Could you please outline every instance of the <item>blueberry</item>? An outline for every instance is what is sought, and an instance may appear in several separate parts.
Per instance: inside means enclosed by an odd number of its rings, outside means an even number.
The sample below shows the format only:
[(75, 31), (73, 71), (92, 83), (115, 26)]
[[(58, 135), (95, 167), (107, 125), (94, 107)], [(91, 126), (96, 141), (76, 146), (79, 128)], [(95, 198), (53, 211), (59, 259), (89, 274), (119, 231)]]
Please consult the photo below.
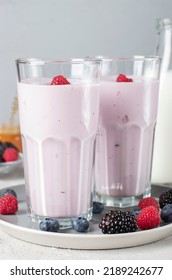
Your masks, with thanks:
[(13, 148), (18, 151), (18, 148), (12, 143), (7, 141), (5, 142), (4, 143), (4, 147), (5, 149), (9, 148)]
[(101, 213), (104, 209), (104, 204), (100, 202), (94, 201), (93, 204), (93, 214), (97, 214)]
[(133, 210), (132, 213), (135, 217), (139, 215), (141, 212), (141, 210), (137, 208)]
[(44, 220), (40, 222), (39, 226), (40, 230), (44, 231), (53, 232), (58, 232), (58, 231), (60, 227), (58, 220), (57, 220), (53, 218), (45, 218)]
[(82, 217), (76, 217), (78, 218), (73, 218), (72, 221), (72, 225), (73, 229), (79, 232), (86, 232), (88, 230), (89, 226), (89, 222), (86, 218)]
[(171, 223), (172, 221), (172, 204), (168, 204), (164, 206), (161, 211), (161, 218), (164, 222), (169, 223)]
[(0, 141), (0, 154), (1, 158), (5, 149), (4, 143)]
[(6, 195), (11, 194), (17, 198), (17, 196), (16, 192), (12, 189), (7, 189), (2, 192), (2, 196)]

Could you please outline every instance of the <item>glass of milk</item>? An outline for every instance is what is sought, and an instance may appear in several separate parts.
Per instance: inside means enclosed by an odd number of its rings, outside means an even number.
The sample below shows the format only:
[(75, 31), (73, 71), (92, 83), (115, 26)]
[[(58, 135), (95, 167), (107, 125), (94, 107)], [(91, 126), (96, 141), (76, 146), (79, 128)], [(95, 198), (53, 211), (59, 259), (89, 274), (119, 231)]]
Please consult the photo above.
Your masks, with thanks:
[[(92, 216), (92, 200), (93, 178), (94, 152), (95, 141), (98, 123), (99, 101), (99, 69), (100, 61), (95, 59), (44, 60), (38, 59), (16, 59), (18, 79), (18, 96), (20, 127), (21, 129), (24, 160), (25, 186), (28, 212), (31, 217), (36, 220), (40, 220), (46, 217), (57, 218), (61, 228), (71, 227), (72, 218), (82, 216), (90, 220)], [(59, 82), (52, 84), (53, 78), (63, 76)], [(63, 83), (64, 78), (68, 81)]]
[(157, 35), (156, 50), (156, 54), (162, 56), (162, 64), (160, 78), (160, 88), (158, 110), (157, 123), (155, 135), (154, 152), (153, 160), (152, 177), (152, 183), (157, 184), (172, 184), (172, 166), (171, 162), (172, 156), (172, 20), (167, 18), (162, 19), (157, 19)]
[(157, 57), (150, 57), (138, 56), (133, 58), (106, 58), (102, 59), (100, 91), (100, 110), (98, 130), (96, 140), (95, 169), (95, 200), (99, 201), (108, 206), (113, 206), (124, 207), (136, 205), (142, 197), (150, 196), (151, 186), (151, 173), (154, 137), (155, 126), (157, 117), (157, 113), (159, 90), (159, 72), (161, 59)]

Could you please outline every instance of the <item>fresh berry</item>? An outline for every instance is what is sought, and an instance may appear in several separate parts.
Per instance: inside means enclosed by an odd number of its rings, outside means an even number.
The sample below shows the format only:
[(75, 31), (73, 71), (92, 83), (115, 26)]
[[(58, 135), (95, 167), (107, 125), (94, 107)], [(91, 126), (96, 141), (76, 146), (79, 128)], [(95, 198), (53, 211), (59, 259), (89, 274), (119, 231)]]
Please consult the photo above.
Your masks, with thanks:
[(17, 199), (17, 195), (16, 192), (12, 189), (7, 189), (3, 191), (1, 195), (2, 196), (10, 194), (16, 197)]
[(171, 223), (172, 221), (172, 204), (168, 204), (164, 206), (161, 211), (161, 219), (166, 223)]
[(5, 142), (4, 143), (4, 147), (5, 149), (9, 148), (13, 148), (17, 150), (18, 152), (18, 148), (12, 143), (7, 141)]
[(111, 210), (103, 216), (99, 225), (100, 228), (104, 234), (117, 234), (122, 233), (135, 232), (137, 229), (137, 222), (135, 216), (129, 211), (113, 210)]
[(160, 218), (159, 211), (153, 206), (149, 206), (145, 208), (144, 208), (138, 216), (136, 217), (138, 226), (141, 230), (151, 229), (159, 226), (160, 222)]
[(172, 189), (171, 189), (169, 190), (168, 190), (162, 193), (159, 197), (159, 204), (161, 209), (167, 204), (172, 204)]
[(94, 201), (93, 202), (93, 214), (97, 214), (101, 213), (104, 209), (104, 204), (100, 202)]
[(58, 231), (60, 227), (58, 220), (57, 220), (53, 218), (45, 218), (44, 220), (40, 222), (39, 226), (40, 230), (44, 231), (53, 232), (58, 232)]
[(133, 79), (129, 78), (125, 75), (123, 74), (119, 74), (117, 78), (116, 77), (116, 82), (133, 82)]
[(15, 196), (10, 194), (9, 194), (7, 195), (6, 195), (0, 198), (0, 214), (5, 215), (10, 215), (15, 214), (18, 210), (18, 202)]
[(139, 215), (141, 212), (141, 210), (137, 208), (133, 210), (132, 213), (135, 217)]
[(1, 159), (4, 152), (5, 148), (4, 143), (0, 141), (0, 155)]
[(58, 76), (56, 76), (52, 79), (51, 84), (52, 85), (62, 85), (71, 84), (69, 82), (64, 76), (60, 75)]
[(73, 229), (77, 231), (78, 232), (86, 232), (88, 230), (89, 226), (89, 222), (86, 218), (82, 217), (76, 217), (78, 218), (73, 218), (72, 221), (72, 225)]
[(18, 158), (18, 153), (16, 149), (12, 148), (8, 147), (10, 148), (5, 149), (5, 150), (2, 157), (5, 162), (7, 162), (16, 161)]
[(159, 210), (159, 206), (158, 203), (154, 197), (148, 197), (141, 199), (138, 204), (138, 208), (141, 210), (147, 207), (152, 206), (153, 206)]

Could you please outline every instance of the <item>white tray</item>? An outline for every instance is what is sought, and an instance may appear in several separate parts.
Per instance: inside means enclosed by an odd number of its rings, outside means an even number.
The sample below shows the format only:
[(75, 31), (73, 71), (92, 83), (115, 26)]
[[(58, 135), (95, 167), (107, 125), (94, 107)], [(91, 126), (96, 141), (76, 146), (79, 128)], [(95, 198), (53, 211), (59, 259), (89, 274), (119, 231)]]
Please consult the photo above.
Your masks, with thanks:
[(15, 215), (0, 215), (0, 229), (6, 233), (14, 237), (28, 242), (46, 246), (58, 247), (60, 248), (83, 249), (87, 249), (91, 250), (96, 249), (106, 249), (123, 248), (136, 246), (145, 244), (157, 241), (168, 236), (172, 234), (172, 224), (163, 225), (163, 224), (159, 227), (154, 229), (143, 231), (138, 231), (134, 233), (118, 234), (106, 235), (102, 234), (98, 226), (101, 216), (97, 214), (93, 216), (93, 219), (90, 223), (90, 228), (89, 232), (85, 233), (78, 233), (73, 230), (68, 230), (61, 232), (56, 233), (46, 232), (40, 231), (38, 227), (37, 223), (32, 222), (30, 218), (26, 215), (26, 207), (24, 185), (19, 185), (21, 186), (12, 187), (16, 192), (18, 197), (19, 203), (19, 212)]

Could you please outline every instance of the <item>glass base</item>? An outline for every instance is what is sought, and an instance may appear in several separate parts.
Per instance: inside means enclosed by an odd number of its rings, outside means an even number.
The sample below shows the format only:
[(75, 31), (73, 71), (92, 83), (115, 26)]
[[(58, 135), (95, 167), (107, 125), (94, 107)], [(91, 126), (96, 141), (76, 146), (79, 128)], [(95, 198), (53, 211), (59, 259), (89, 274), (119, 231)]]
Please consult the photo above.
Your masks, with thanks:
[[(75, 218), (76, 218), (76, 216), (74, 217), (64, 217), (66, 218), (53, 217), (43, 216), (35, 214), (31, 207), (28, 207), (28, 212), (27, 210), (28, 216), (33, 220), (31, 221), (39, 223), (46, 218), (52, 218), (58, 220), (60, 227), (60, 229), (67, 229), (72, 228), (72, 219)], [(89, 208), (87, 211), (78, 216), (81, 217), (83, 217), (87, 219), (88, 221), (92, 219), (92, 208)]]
[(122, 208), (136, 206), (138, 205), (138, 203), (142, 198), (151, 196), (151, 189), (149, 188), (145, 193), (137, 196), (121, 197), (114, 196), (102, 195), (98, 193), (95, 193), (94, 201), (97, 201), (102, 203), (106, 206), (109, 207), (115, 207)]

